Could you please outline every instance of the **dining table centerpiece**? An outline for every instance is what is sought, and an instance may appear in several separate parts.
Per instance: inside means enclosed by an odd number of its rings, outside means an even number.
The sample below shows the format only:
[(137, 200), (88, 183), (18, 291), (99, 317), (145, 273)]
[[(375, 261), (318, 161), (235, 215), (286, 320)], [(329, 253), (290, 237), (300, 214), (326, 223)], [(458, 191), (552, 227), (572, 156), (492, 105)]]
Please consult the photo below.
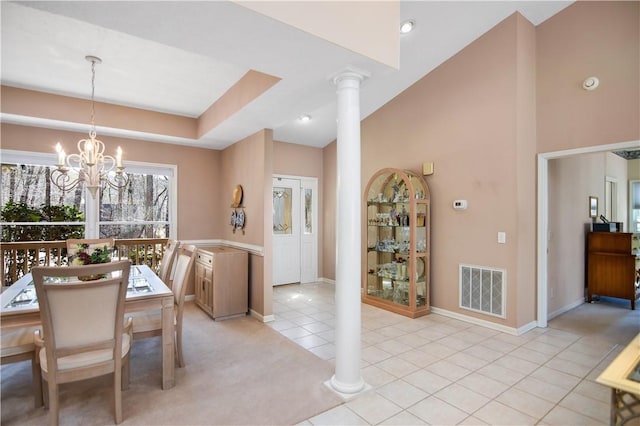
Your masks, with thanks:
[[(77, 244), (77, 248), (70, 253), (70, 265), (75, 266), (80, 266), (105, 263), (111, 262), (112, 256), (114, 249), (107, 245), (97, 246), (85, 243)], [(79, 280), (86, 281), (96, 280), (104, 277), (104, 274), (96, 274), (92, 275), (86, 275), (78, 276)]]

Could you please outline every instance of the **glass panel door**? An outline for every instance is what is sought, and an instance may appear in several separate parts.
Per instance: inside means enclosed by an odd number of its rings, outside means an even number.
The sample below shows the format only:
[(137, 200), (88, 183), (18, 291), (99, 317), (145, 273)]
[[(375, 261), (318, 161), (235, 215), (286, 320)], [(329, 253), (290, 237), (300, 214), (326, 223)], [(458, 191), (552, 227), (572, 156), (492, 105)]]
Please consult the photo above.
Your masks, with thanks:
[(292, 189), (283, 187), (273, 187), (273, 233), (279, 235), (292, 233)]

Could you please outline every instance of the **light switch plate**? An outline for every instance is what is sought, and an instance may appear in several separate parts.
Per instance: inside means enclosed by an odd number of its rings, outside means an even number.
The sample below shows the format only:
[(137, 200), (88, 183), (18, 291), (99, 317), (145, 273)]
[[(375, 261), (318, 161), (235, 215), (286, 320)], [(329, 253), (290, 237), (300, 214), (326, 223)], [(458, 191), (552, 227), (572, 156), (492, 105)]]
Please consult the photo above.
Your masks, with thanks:
[(498, 243), (505, 244), (506, 242), (506, 232), (501, 232), (503, 231), (499, 232), (498, 233), (497, 237)]

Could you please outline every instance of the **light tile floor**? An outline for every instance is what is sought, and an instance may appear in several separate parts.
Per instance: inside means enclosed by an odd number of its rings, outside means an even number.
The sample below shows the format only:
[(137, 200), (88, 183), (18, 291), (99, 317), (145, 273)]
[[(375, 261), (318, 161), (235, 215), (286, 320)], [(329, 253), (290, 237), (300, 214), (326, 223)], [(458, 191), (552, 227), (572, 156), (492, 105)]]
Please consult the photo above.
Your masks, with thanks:
[[(615, 303), (585, 304), (549, 322), (549, 328), (536, 328), (519, 337), (436, 314), (411, 319), (367, 305), (362, 304), (361, 361), (363, 379), (373, 389), (333, 409), (305, 421), (305, 425), (355, 425), (359, 424), (392, 425), (480, 425), (606, 425), (609, 421), (610, 389), (595, 382), (599, 374), (640, 330), (640, 312)], [(313, 283), (274, 287), (274, 322), (268, 323), (271, 327), (321, 358), (334, 362), (335, 353), (334, 338), (334, 284)], [(630, 424), (640, 425), (639, 418)]]

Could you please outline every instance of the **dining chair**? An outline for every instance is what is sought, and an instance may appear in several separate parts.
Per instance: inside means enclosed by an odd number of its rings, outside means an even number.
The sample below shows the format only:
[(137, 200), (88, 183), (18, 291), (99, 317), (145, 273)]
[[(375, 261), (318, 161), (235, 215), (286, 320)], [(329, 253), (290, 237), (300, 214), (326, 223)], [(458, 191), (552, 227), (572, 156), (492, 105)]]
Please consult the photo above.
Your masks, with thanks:
[(170, 288), (172, 288), (172, 283), (175, 270), (175, 265), (177, 250), (180, 244), (179, 240), (169, 239), (166, 244), (162, 259), (161, 258), (160, 269), (158, 275), (163, 282)]
[(35, 400), (35, 407), (39, 407), (43, 405), (42, 396), (42, 382), (40, 376), (40, 367), (36, 357), (36, 348), (34, 342), (34, 332), (39, 327), (33, 326), (4, 330), (0, 335), (0, 365), (28, 360), (31, 362), (32, 374), (32, 383)]
[[(45, 402), (50, 408), (50, 424), (57, 425), (59, 421), (59, 385), (100, 376), (113, 374), (115, 423), (120, 423), (122, 419), (122, 389), (128, 386), (132, 323), (130, 319), (124, 321), (124, 306), (131, 263), (127, 260), (73, 267), (33, 267), (32, 273), (39, 305), (43, 335), (37, 330), (34, 337), (42, 379), (47, 382)], [(75, 277), (103, 275), (93, 281), (79, 281)]]
[[(185, 366), (182, 347), (182, 333), (184, 302), (187, 284), (195, 263), (196, 254), (197, 248), (193, 245), (181, 244), (177, 250), (177, 255), (175, 263), (172, 290), (174, 297), (174, 310), (175, 314), (174, 323), (174, 329), (176, 358), (179, 367)], [(133, 319), (133, 335), (134, 339), (138, 339), (162, 335), (162, 314), (160, 310), (154, 310), (150, 311), (143, 311), (128, 313)]]

